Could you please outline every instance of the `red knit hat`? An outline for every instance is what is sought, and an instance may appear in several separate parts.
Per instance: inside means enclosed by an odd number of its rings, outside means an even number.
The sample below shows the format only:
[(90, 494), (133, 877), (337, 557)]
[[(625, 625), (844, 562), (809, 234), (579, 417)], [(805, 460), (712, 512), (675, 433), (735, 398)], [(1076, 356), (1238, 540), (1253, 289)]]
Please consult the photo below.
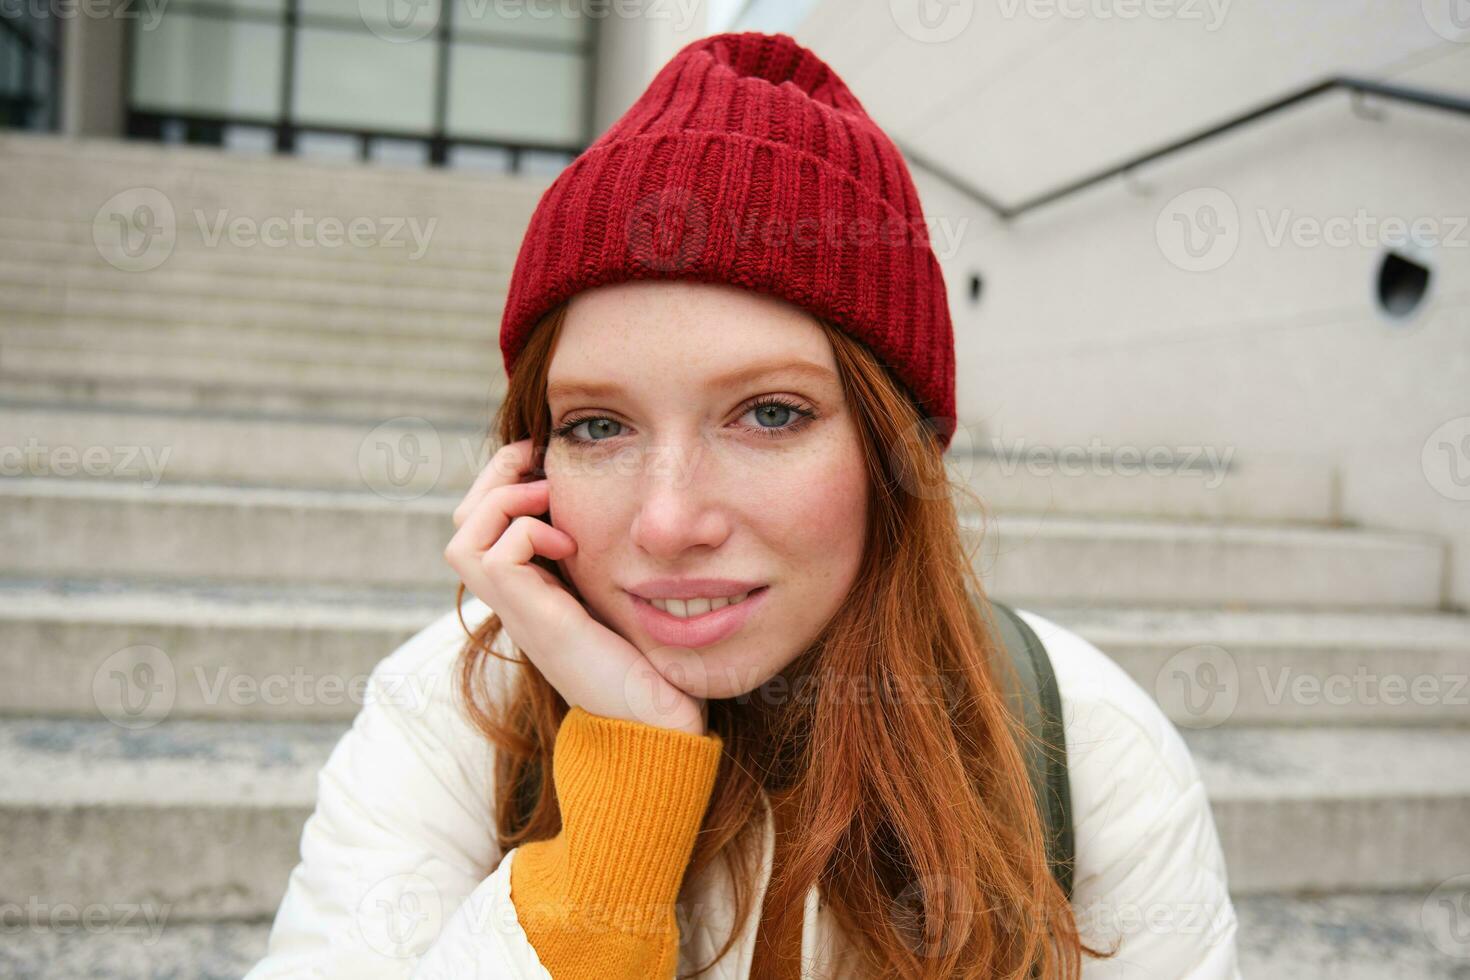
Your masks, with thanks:
[(788, 35), (747, 32), (711, 35), (686, 45), (662, 68), (638, 101), (552, 181), (537, 205), (515, 263), (499, 338), (508, 376), (533, 326), (548, 310), (582, 290), (633, 279), (683, 279), (734, 284), (775, 295), (820, 316), (867, 345), (898, 379), (947, 449), (956, 425), (953, 332), (942, 273), (932, 249), (917, 193), (901, 154), (830, 67)]

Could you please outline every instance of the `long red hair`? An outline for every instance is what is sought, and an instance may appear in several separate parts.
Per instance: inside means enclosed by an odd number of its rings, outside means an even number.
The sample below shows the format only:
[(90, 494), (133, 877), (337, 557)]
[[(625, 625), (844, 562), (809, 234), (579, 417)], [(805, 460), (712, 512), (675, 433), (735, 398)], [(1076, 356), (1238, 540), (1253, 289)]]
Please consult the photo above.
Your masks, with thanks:
[[(906, 393), (864, 345), (819, 318), (832, 346), (844, 389), (860, 430), (870, 484), (865, 556), (848, 598), (816, 639), (782, 674), (805, 695), (776, 699), (753, 694), (709, 701), (709, 728), (723, 737), (726, 750), (685, 881), (723, 854), (734, 872), (736, 929), (715, 955), (727, 954), (753, 907), (762, 789), (788, 791), (796, 814), (785, 860), (773, 869), (765, 901), (780, 911), (775, 935), (799, 934), (806, 892), (816, 882), (861, 963), (850, 975), (935, 980), (1080, 976), (1080, 955), (1111, 956), (1082, 944), (1069, 902), (1048, 867), (1042, 825), (1021, 752), (1027, 731), (1007, 705), (996, 671), (1010, 669), (998, 643), (980, 582), (963, 544), (953, 493), (968, 494), (983, 518), (985, 506), (968, 488), (951, 486), (936, 442)], [(516, 680), (507, 698), (492, 691), (485, 657), (507, 659), (491, 648), (502, 625), (493, 613), (468, 635), (459, 659), (459, 693), (472, 724), (495, 746), (495, 830), (502, 850), (556, 836), (562, 824), (550, 772), (554, 735), (570, 707), (518, 649)], [(551, 422), (545, 394), (548, 370), (566, 312), (564, 303), (544, 317), (524, 348), (493, 425), (502, 444), (529, 438), (542, 459)]]

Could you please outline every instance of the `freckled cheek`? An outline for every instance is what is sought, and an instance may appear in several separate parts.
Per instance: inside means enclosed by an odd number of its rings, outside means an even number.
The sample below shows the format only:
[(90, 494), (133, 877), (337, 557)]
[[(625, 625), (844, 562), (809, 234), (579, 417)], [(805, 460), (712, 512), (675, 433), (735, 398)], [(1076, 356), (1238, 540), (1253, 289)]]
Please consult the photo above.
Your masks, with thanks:
[(864, 476), (861, 471), (834, 461), (830, 464), (766, 481), (751, 491), (759, 496), (761, 505), (753, 511), (767, 530), (788, 543), (793, 551), (813, 550), (831, 557), (834, 540), (847, 540), (861, 531), (864, 514), (862, 489)]
[(596, 485), (587, 481), (560, 480), (553, 474), (550, 478), (549, 504), (552, 525), (570, 535), (578, 544), (579, 549), (572, 561), (586, 561), (588, 557), (601, 551), (615, 534), (612, 501), (607, 494), (596, 493)]
[(585, 598), (597, 590), (593, 584), (605, 582), (609, 576), (601, 569), (606, 556), (613, 553), (609, 543), (610, 532), (605, 501), (600, 509), (585, 485), (574, 481), (560, 481), (553, 473), (550, 478), (550, 524), (572, 537), (578, 549), (571, 556), (557, 560), (559, 565)]

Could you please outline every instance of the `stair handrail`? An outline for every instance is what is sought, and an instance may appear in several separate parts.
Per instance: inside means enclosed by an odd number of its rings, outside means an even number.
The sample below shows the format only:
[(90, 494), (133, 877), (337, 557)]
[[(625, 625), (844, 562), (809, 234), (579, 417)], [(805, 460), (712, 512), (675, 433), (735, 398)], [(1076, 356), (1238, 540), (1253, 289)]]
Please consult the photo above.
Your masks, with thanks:
[[(918, 151), (910, 144), (895, 138), (895, 142), (908, 160), (977, 202), (1003, 220), (1008, 221), (1149, 163), (1234, 130), (1330, 91), (1347, 90), (1357, 97), (1373, 96), (1470, 116), (1470, 100), (1446, 93), (1391, 84), (1353, 76), (1332, 76), (1306, 86), (1198, 131), (1135, 155), (1121, 163), (1104, 168), (1013, 204), (1006, 204)], [(1363, 114), (1355, 103), (1355, 112)]]

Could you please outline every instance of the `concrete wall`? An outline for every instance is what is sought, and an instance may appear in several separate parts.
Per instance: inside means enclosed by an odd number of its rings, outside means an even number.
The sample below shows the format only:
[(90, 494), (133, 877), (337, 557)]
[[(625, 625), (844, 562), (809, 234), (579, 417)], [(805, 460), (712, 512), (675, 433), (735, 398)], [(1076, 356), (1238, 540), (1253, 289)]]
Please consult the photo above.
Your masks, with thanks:
[[(60, 130), (68, 136), (122, 137), (125, 124), (125, 36), (140, 5), (123, 5), (120, 0), (100, 0), (72, 9), (82, 11), (63, 20)], [(105, 10), (117, 11), (117, 15), (102, 15)]]
[[(1116, 180), (1006, 225), (915, 167), (915, 172), (949, 285), (957, 335), (960, 413), (977, 443), (1015, 449), (1018, 442), (1056, 446), (1211, 447), (1243, 467), (1314, 460), (1337, 470), (1341, 520), (1435, 533), (1452, 544), (1446, 601), (1470, 606), (1470, 228), (1470, 119), (1441, 111), (1375, 103), (1376, 120), (1356, 116), (1346, 95), (1330, 95), (1145, 168), (1133, 181)], [(1394, 232), (1387, 219), (1418, 226), (1436, 275), (1418, 316), (1398, 322), (1378, 312), (1375, 273)], [(971, 304), (966, 287), (974, 270), (984, 276), (981, 301)], [(1185, 250), (1181, 220), (1193, 230), (1198, 257)], [(1205, 225), (1221, 231), (1206, 249)]]
[[(597, 52), (597, 78), (594, 95), (594, 121), (592, 139), (600, 135), (637, 99), (657, 72), (680, 48), (704, 35), (707, 14), (704, 0), (677, 0), (677, 2), (630, 5), (607, 4), (608, 14), (600, 19)], [(636, 8), (645, 12), (638, 16), (628, 17), (617, 14), (620, 7)]]

